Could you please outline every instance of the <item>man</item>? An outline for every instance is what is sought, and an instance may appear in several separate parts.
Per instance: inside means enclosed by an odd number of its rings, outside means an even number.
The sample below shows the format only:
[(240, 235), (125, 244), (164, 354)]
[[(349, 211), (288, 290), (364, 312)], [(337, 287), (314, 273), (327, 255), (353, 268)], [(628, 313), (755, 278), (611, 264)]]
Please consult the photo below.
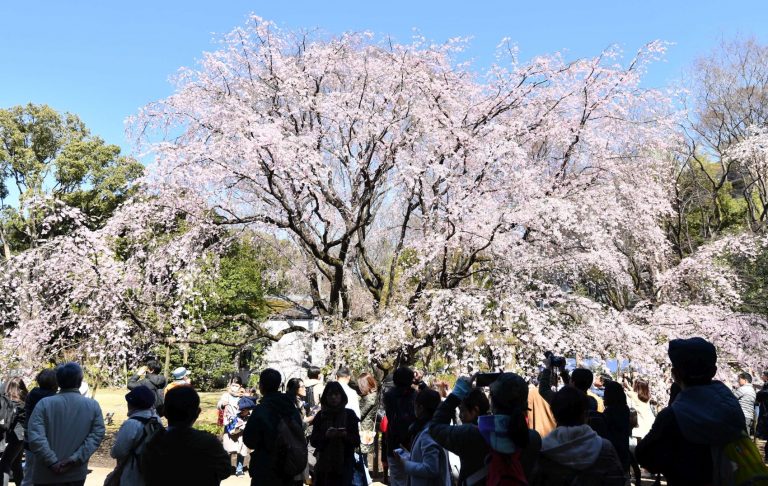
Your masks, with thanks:
[[(558, 367), (560, 375), (565, 385), (573, 386), (587, 395), (588, 412), (598, 412), (602, 413), (604, 406), (601, 399), (597, 396), (589, 391), (589, 389), (593, 382), (593, 374), (590, 370), (583, 368), (576, 368), (570, 376), (565, 368), (564, 363)], [(549, 357), (545, 358), (545, 368), (539, 376), (539, 394), (550, 404), (554, 394), (550, 384), (553, 376), (556, 376)]]
[(123, 423), (115, 437), (110, 453), (111, 457), (116, 459), (119, 464), (124, 464), (120, 476), (120, 484), (138, 486), (144, 486), (145, 482), (139, 467), (138, 458), (155, 435), (163, 429), (155, 410), (156, 393), (147, 386), (136, 386), (125, 396), (128, 412), (128, 419)]
[(745, 417), (745, 421), (747, 429), (748, 435), (752, 429), (754, 421), (755, 410), (756, 392), (752, 384), (752, 376), (748, 373), (742, 371), (737, 378), (738, 388), (734, 389), (734, 394), (738, 400)]
[(243, 431), (243, 440), (246, 447), (253, 450), (249, 467), (252, 486), (292, 486), (296, 484), (296, 480), (292, 477), (286, 477), (278, 470), (274, 456), (278, 425), (281, 419), (294, 420), (301, 425), (301, 417), (291, 397), (278, 391), (282, 382), (280, 373), (276, 370), (268, 368), (261, 372), (259, 382), (259, 391), (263, 398), (259, 404), (253, 410)]
[(305, 380), (306, 394), (307, 403), (311, 409), (320, 405), (320, 399), (323, 389), (323, 384), (321, 378), (321, 371), (319, 367), (314, 366), (310, 366), (307, 371), (307, 380)]
[(167, 384), (166, 377), (160, 374), (161, 368), (160, 364), (155, 360), (149, 360), (146, 365), (141, 367), (134, 376), (129, 379), (128, 384), (128, 389), (132, 390), (139, 386), (144, 386), (148, 388), (154, 393), (155, 397), (154, 407), (159, 414), (162, 415), (162, 408), (164, 400), (164, 389)]
[(32, 480), (35, 485), (40, 484), (70, 486), (80, 486), (84, 485), (88, 469), (88, 460), (100, 445), (105, 433), (105, 428), (100, 407), (95, 400), (83, 396), (78, 392), (83, 380), (82, 368), (76, 363), (71, 362), (59, 366), (56, 370), (57, 382), (61, 389), (59, 394), (41, 399), (34, 408), (28, 427), (29, 448), (35, 456), (32, 472)]
[(199, 394), (190, 386), (179, 386), (167, 392), (165, 398), (165, 415), (169, 425), (167, 431), (158, 433), (146, 447), (141, 455), (141, 466), (147, 486), (185, 485), (208, 486), (217, 486), (230, 475), (230, 457), (223, 448), (218, 438), (207, 432), (194, 429), (193, 425), (201, 412)]
[(172, 389), (181, 386), (191, 386), (191, 379), (189, 370), (184, 367), (179, 367), (173, 370), (172, 374), (174, 381), (167, 385), (166, 393)]
[(744, 415), (735, 396), (723, 383), (713, 380), (716, 370), (717, 355), (715, 347), (704, 339), (696, 337), (689, 339), (676, 339), (669, 342), (668, 355), (672, 364), (672, 377), (681, 390), (672, 403), (658, 414), (650, 431), (636, 447), (635, 455), (640, 465), (653, 473), (660, 473), (664, 475), (669, 486), (684, 485), (689, 486), (720, 484), (719, 478), (714, 478), (717, 472), (713, 465), (713, 447), (722, 446), (742, 436), (746, 427)]
[[(759, 406), (757, 433), (758, 438), (763, 439), (768, 438), (768, 370), (763, 372), (761, 377), (763, 384), (759, 392), (756, 393), (756, 402)], [(768, 462), (768, 442), (764, 447), (766, 462)]]
[(592, 388), (590, 390), (593, 396), (602, 399), (604, 396), (605, 384), (611, 380), (611, 376), (605, 373), (601, 373), (596, 375)]
[(389, 486), (405, 486), (408, 481), (408, 477), (400, 462), (395, 459), (395, 449), (410, 447), (411, 440), (409, 429), (416, 419), (414, 407), (416, 394), (416, 390), (413, 388), (414, 372), (406, 367), (399, 367), (393, 374), (393, 381), (394, 387), (385, 392), (383, 399), (388, 423), (388, 427), (386, 435), (386, 454), (389, 467)]
[(351, 377), (351, 373), (349, 369), (345, 367), (340, 367), (337, 372), (337, 380), (341, 385), (348, 399), (346, 407), (347, 408), (355, 412), (355, 413), (359, 420), (361, 418), (359, 402), (359, 396), (356, 391), (351, 388), (349, 384)]

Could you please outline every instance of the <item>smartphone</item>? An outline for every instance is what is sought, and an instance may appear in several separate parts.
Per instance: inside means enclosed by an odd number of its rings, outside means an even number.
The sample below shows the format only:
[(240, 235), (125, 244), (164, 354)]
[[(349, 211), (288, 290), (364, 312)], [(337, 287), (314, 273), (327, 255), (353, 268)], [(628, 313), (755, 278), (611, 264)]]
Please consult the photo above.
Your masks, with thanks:
[(481, 387), (486, 387), (493, 383), (493, 382), (497, 380), (502, 373), (500, 372), (496, 372), (494, 373), (480, 373), (476, 374), (475, 378), (475, 382), (476, 386)]

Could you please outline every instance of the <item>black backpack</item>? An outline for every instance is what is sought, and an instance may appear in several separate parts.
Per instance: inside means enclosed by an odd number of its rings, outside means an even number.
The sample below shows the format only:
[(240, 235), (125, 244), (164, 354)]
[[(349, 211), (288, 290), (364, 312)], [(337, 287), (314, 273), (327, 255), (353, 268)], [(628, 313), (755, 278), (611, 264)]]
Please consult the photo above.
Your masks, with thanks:
[(303, 473), (308, 461), (308, 450), (307, 443), (301, 423), (289, 415), (281, 415), (279, 419), (273, 455), (275, 462), (275, 470), (285, 477), (295, 477)]
[(16, 405), (4, 394), (0, 394), (0, 436), (4, 437), (7, 432), (13, 428), (16, 416)]
[(312, 410), (317, 404), (315, 399), (314, 388), (317, 385), (313, 385), (306, 387), (306, 399), (307, 409)]

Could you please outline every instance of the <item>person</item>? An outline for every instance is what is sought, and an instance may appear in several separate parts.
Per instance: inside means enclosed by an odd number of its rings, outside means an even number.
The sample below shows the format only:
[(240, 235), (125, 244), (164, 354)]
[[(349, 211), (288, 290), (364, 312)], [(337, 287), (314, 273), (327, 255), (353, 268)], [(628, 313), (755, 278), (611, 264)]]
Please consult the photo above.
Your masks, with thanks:
[(376, 431), (376, 421), (378, 409), (378, 385), (374, 377), (368, 373), (362, 373), (358, 378), (358, 387), (361, 393), (360, 404), (361, 421), (359, 426), (361, 439), (361, 453), (367, 462), (367, 454), (373, 452), (373, 447)]
[(746, 372), (740, 372), (737, 377), (737, 381), (738, 387), (734, 390), (734, 394), (738, 400), (745, 417), (745, 421), (747, 429), (747, 433), (749, 434), (753, 427), (754, 423), (756, 392), (752, 384), (752, 376)]
[(361, 417), (360, 410), (359, 397), (356, 391), (352, 389), (349, 385), (351, 378), (351, 373), (348, 367), (340, 367), (337, 372), (337, 381), (342, 387), (347, 397), (347, 408), (353, 411), (359, 420)]
[(612, 381), (611, 376), (606, 373), (600, 373), (595, 375), (595, 378), (592, 386), (589, 391), (596, 397), (602, 399), (604, 398), (605, 385), (609, 382)]
[(603, 417), (606, 425), (607, 437), (615, 449), (620, 462), (625, 472), (629, 471), (630, 461), (630, 454), (629, 441), (632, 429), (630, 425), (630, 410), (627, 403), (627, 398), (621, 385), (614, 381), (606, 381), (603, 390), (603, 399), (605, 407)]
[(55, 395), (58, 390), (58, 383), (56, 379), (56, 372), (52, 369), (46, 369), (39, 372), (35, 380), (39, 386), (32, 389), (28, 394), (25, 403), (25, 420), (24, 424), (25, 436), (25, 440), (24, 447), (26, 452), (25, 456), (22, 486), (30, 486), (33, 484), (31, 480), (32, 475), (31, 473), (35, 457), (29, 448), (28, 435), (29, 418), (38, 402), (44, 398)]
[(282, 379), (280, 373), (276, 370), (268, 368), (261, 372), (259, 382), (259, 392), (262, 397), (261, 402), (253, 409), (243, 432), (243, 441), (246, 447), (252, 450), (249, 470), (252, 486), (294, 486), (297, 480), (293, 477), (286, 477), (278, 467), (278, 462), (274, 455), (274, 445), (277, 439), (278, 425), (281, 419), (292, 420), (301, 426), (301, 419), (293, 401), (288, 395), (279, 392)]
[(13, 409), (13, 418), (6, 431), (5, 436), (6, 446), (0, 458), (0, 469), (3, 475), (3, 486), (8, 486), (12, 472), (16, 485), (23, 480), (22, 458), (23, 454), (25, 435), (24, 431), (25, 413), (25, 402), (29, 393), (21, 376), (16, 376), (9, 379), (5, 384), (4, 394)]
[(306, 401), (312, 415), (316, 411), (315, 408), (320, 406), (320, 399), (323, 389), (323, 383), (321, 377), (321, 371), (319, 367), (315, 366), (310, 366), (307, 370), (307, 380), (305, 380), (306, 392)]
[(413, 387), (414, 373), (410, 368), (400, 367), (393, 372), (393, 386), (384, 395), (385, 414), (387, 421), (386, 444), (386, 454), (389, 471), (389, 486), (405, 486), (407, 482), (407, 476), (399, 462), (394, 462), (395, 449), (403, 447), (409, 448), (411, 443), (409, 430), (415, 419), (415, 400), (416, 392)]
[[(594, 412), (602, 412), (604, 408), (602, 401), (599, 397), (589, 391), (590, 387), (593, 382), (593, 373), (589, 370), (585, 368), (576, 368), (570, 375), (565, 368), (565, 361), (557, 367), (564, 384), (575, 387), (587, 395), (588, 399), (588, 410)], [(545, 368), (540, 374), (538, 378), (539, 384), (539, 393), (547, 402), (551, 402), (554, 395), (552, 388), (552, 383), (553, 377), (556, 377), (555, 370), (552, 365), (551, 357), (548, 356), (545, 360)]]
[(160, 373), (162, 369), (158, 361), (152, 359), (147, 361), (146, 365), (139, 368), (136, 373), (129, 379), (127, 387), (131, 390), (139, 386), (144, 386), (150, 389), (155, 395), (155, 400), (154, 407), (158, 415), (162, 417), (162, 409), (164, 401), (165, 388), (167, 385), (167, 380), (165, 376)]
[(303, 381), (299, 378), (290, 378), (286, 385), (286, 393), (292, 400), (299, 413), (305, 428), (309, 422), (310, 424), (313, 417), (308, 414), (306, 403), (304, 400), (306, 397), (306, 389)]
[(171, 390), (179, 386), (191, 386), (191, 373), (187, 368), (183, 367), (178, 367), (172, 371), (172, 376), (175, 380), (166, 386), (166, 393)]
[(238, 429), (237, 427), (239, 412), (239, 404), (242, 394), (242, 388), (237, 382), (231, 382), (228, 388), (222, 395), (217, 403), (217, 410), (221, 411), (222, 423), (224, 430), (222, 437), (222, 444), (224, 448), (230, 455), (232, 470), (236, 475), (239, 469), (242, 476), (243, 465), (238, 456), (242, 448), (242, 428)]
[(717, 353), (714, 345), (699, 337), (687, 339), (674, 339), (668, 343), (668, 355), (672, 365), (672, 376), (680, 391), (670, 406), (660, 411), (648, 434), (640, 441), (635, 450), (635, 457), (640, 465), (654, 474), (663, 474), (669, 486), (720, 484), (719, 470), (714, 467), (712, 458), (713, 446), (721, 446), (742, 436), (746, 427), (744, 415), (734, 394), (722, 382), (712, 380), (716, 372)]
[[(756, 402), (759, 406), (757, 433), (758, 438), (763, 439), (768, 439), (768, 370), (762, 372), (762, 377), (761, 377), (763, 384), (760, 390), (756, 394)], [(765, 445), (764, 452), (767, 463), (768, 461), (768, 444)]]
[(250, 397), (241, 397), (238, 402), (238, 413), (234, 421), (230, 422), (227, 427), (228, 431), (228, 442), (224, 445), (225, 449), (235, 461), (235, 474), (237, 477), (244, 475), (245, 468), (249, 467), (250, 451), (245, 445), (243, 439), (243, 432), (251, 412), (256, 406), (256, 402)]
[(589, 411), (601, 413), (604, 411), (604, 405), (602, 399), (590, 391), (590, 387), (593, 382), (593, 373), (589, 369), (583, 368), (577, 368), (571, 373), (570, 380), (570, 385), (583, 392), (587, 397)]
[(83, 379), (83, 369), (76, 363), (70, 362), (57, 366), (56, 377), (61, 390), (58, 394), (40, 400), (35, 407), (29, 420), (28, 435), (30, 450), (35, 455), (34, 464), (31, 473), (34, 484), (52, 484), (83, 485), (88, 471), (88, 460), (99, 446), (105, 435), (105, 428), (100, 407), (95, 400), (83, 396), (78, 392)]
[(428, 429), (428, 424), (441, 402), (440, 394), (435, 390), (425, 388), (419, 391), (415, 399), (415, 407), (416, 421), (414, 425), (416, 436), (411, 448), (410, 452), (400, 449), (394, 457), (395, 461), (399, 462), (407, 474), (409, 486), (451, 486), (451, 480), (450, 465), (446, 451), (432, 439)]
[(195, 429), (193, 425), (201, 412), (199, 395), (191, 386), (178, 386), (167, 391), (165, 395), (165, 417), (168, 422), (167, 430), (154, 436), (144, 449), (140, 460), (143, 468), (144, 480), (147, 486), (164, 486), (172, 484), (193, 484), (197, 486), (217, 486), (231, 474), (229, 456), (223, 448), (217, 437), (207, 432)]
[(143, 385), (139, 385), (132, 388), (125, 396), (128, 409), (128, 419), (121, 426), (116, 436), (110, 452), (111, 457), (117, 460), (117, 465), (113, 473), (119, 474), (121, 484), (136, 486), (144, 486), (145, 482), (139, 467), (139, 458), (153, 437), (148, 436), (163, 428), (155, 408), (157, 396), (155, 390)]
[[(485, 415), (485, 401), (479, 396), (485, 394), (480, 388), (473, 388), (472, 379), (466, 378), (458, 379), (451, 393), (438, 408), (432, 420), (429, 430), (431, 436), (440, 446), (459, 456), (461, 464), (459, 475), (459, 484), (479, 484), (488, 472), (485, 468), (486, 458), (493, 452), (504, 457), (519, 453), (519, 458), (524, 474), (530, 479), (541, 444), (541, 436), (534, 430), (528, 428), (526, 420), (528, 397), (528, 386), (523, 378), (514, 373), (502, 373), (490, 386), (490, 404), (493, 415)], [(461, 425), (449, 425), (454, 416), (456, 407), (460, 405)], [(481, 425), (491, 434), (484, 435), (481, 431)]]
[(538, 386), (532, 384), (529, 385), (528, 402), (528, 422), (531, 427), (539, 433), (541, 437), (548, 435), (556, 426), (549, 404), (539, 393)]
[(651, 397), (649, 384), (646, 380), (636, 379), (632, 385), (632, 389), (630, 389), (628, 384), (625, 380), (626, 393), (630, 403), (630, 407), (635, 410), (637, 418), (637, 426), (633, 428), (631, 433), (632, 441), (635, 446), (650, 430), (655, 418), (650, 402)]
[(313, 485), (320, 486), (347, 486), (352, 484), (355, 460), (355, 450), (360, 443), (359, 428), (359, 419), (353, 410), (348, 407), (347, 400), (347, 395), (340, 382), (331, 382), (326, 385), (321, 398), (321, 409), (316, 415), (310, 442), (316, 451), (317, 459), (314, 471), (314, 478)]

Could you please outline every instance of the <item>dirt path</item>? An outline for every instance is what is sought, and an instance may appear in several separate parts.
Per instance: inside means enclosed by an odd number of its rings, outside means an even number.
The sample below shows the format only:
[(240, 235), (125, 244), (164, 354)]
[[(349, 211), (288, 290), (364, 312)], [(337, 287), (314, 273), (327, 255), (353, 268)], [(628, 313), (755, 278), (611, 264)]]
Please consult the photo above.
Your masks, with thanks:
[[(85, 484), (87, 486), (102, 486), (107, 475), (112, 469), (103, 467), (90, 467), (91, 471), (87, 477)], [(229, 486), (246, 486), (250, 484), (250, 478), (247, 476), (238, 477), (232, 476), (221, 483), (222, 485)]]

